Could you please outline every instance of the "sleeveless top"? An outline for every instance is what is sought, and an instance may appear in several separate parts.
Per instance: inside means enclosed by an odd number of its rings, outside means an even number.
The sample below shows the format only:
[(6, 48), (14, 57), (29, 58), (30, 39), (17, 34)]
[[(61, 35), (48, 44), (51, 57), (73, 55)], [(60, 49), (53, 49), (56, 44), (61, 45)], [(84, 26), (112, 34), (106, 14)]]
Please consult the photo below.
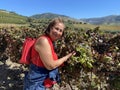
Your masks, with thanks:
[[(32, 49), (31, 56), (32, 60), (30, 61), (32, 62), (31, 69), (35, 71), (35, 72), (40, 71), (41, 75), (38, 76), (45, 75), (41, 77), (40, 77), (42, 81), (43, 83), (44, 81), (44, 86), (46, 87), (50, 87), (54, 84), (58, 82), (60, 82), (60, 78), (58, 70), (58, 68), (56, 68), (52, 70), (47, 70), (42, 62), (41, 57), (40, 59), (39, 53), (35, 50), (34, 46)], [(39, 37), (43, 37), (47, 38), (48, 42), (49, 42), (50, 46), (52, 52), (53, 60), (57, 60), (58, 58), (57, 54), (55, 53), (53, 43), (50, 37), (46, 35), (43, 35)], [(49, 75), (46, 74), (47, 72), (48, 74)], [(33, 76), (32, 73), (31, 75)]]
[[(31, 60), (34, 65), (35, 63), (35, 65), (40, 67), (44, 67), (44, 64), (43, 64), (41, 59), (38, 53), (33, 46), (32, 50), (31, 55), (32, 60)], [(43, 37), (47, 38), (47, 39), (49, 43), (51, 48), (53, 59), (53, 60), (57, 60), (58, 58), (58, 57), (54, 50), (53, 43), (50, 37), (46, 35), (43, 35), (39, 37)]]

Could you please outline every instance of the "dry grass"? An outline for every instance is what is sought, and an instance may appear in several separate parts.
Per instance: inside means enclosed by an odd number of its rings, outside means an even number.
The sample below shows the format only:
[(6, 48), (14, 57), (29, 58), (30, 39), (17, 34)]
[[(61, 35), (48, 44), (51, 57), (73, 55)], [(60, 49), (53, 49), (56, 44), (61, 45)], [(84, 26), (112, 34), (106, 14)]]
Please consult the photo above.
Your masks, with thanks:
[[(75, 27), (85, 29), (94, 29), (94, 28), (99, 26), (100, 28), (98, 29), (103, 30), (107, 30), (110, 31), (108, 30), (113, 31), (120, 31), (120, 26), (116, 25), (117, 26), (113, 25), (98, 25), (84, 24), (74, 24)], [(0, 27), (16, 27), (25, 26), (29, 26), (26, 24), (0, 24)]]
[(78, 24), (80, 25), (76, 24), (74, 26), (79, 28), (88, 29), (94, 29), (94, 28), (99, 26), (100, 28), (98, 29), (103, 30), (113, 30), (111, 31), (116, 30), (118, 30), (116, 31), (120, 30), (120, 26), (116, 25), (117, 26), (113, 25), (97, 25), (85, 24)]
[(8, 27), (6, 28), (13, 27), (18, 27), (23, 26), (27, 26), (27, 24), (0, 24), (0, 27)]

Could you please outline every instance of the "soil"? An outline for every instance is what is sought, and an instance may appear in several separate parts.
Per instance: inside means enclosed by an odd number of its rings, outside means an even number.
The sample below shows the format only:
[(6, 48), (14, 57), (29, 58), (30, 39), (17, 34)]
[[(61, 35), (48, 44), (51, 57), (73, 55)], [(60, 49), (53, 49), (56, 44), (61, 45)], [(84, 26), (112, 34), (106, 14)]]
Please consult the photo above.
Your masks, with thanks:
[[(0, 90), (23, 90), (23, 84), (24, 74), (27, 70), (27, 68), (21, 64), (13, 62), (9, 59), (7, 59), (7, 60), (3, 62), (4, 61), (0, 61)], [(69, 84), (65, 83), (67, 84), (64, 86), (59, 87), (61, 86), (60, 85), (56, 85), (51, 89), (47, 89), (50, 90), (72, 90), (74, 89), (71, 89)], [(79, 90), (76, 88), (75, 88), (74, 90)]]

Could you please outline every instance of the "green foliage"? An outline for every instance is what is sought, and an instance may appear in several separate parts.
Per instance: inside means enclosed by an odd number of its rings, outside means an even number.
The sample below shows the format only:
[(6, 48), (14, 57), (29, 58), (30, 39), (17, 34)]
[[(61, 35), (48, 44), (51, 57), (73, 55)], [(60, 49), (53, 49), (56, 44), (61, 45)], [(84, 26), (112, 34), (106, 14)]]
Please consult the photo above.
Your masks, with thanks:
[(76, 54), (76, 55), (71, 58), (71, 63), (76, 64), (74, 63), (79, 63), (81, 65), (85, 68), (89, 68), (89, 69), (93, 68), (92, 62), (93, 64), (94, 62), (94, 61), (92, 57), (92, 53), (91, 55), (90, 47), (89, 49), (87, 46), (78, 45), (80, 46), (78, 46), (75, 48)]

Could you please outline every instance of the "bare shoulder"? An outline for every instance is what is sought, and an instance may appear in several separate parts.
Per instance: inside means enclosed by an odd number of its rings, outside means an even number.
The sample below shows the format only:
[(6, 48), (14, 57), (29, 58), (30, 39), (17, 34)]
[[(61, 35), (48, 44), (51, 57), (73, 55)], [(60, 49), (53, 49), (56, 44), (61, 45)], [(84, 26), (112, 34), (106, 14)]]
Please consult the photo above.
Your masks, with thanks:
[(49, 42), (48, 44), (48, 41), (46, 37), (39, 37), (36, 42), (35, 45), (36, 46), (48, 46)]

